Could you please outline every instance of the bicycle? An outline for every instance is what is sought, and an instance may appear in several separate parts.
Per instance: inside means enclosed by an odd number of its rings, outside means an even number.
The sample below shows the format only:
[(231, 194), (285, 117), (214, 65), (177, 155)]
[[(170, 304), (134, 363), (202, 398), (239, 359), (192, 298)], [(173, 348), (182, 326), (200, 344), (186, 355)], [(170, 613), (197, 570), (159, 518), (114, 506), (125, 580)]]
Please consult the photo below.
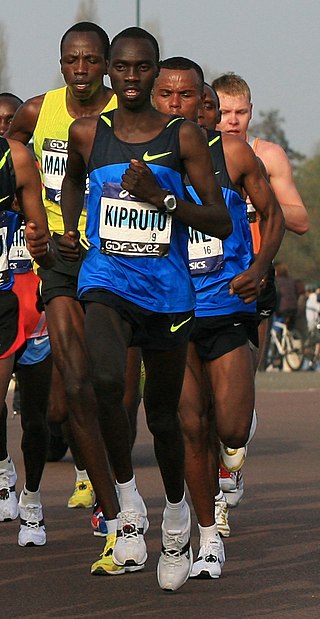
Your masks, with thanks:
[(272, 325), (270, 332), (270, 344), (269, 346), (267, 366), (279, 367), (279, 369), (282, 369), (284, 359), (291, 371), (298, 371), (302, 367), (304, 360), (304, 345), (302, 336), (297, 329), (289, 330), (285, 322), (282, 322), (275, 320)]

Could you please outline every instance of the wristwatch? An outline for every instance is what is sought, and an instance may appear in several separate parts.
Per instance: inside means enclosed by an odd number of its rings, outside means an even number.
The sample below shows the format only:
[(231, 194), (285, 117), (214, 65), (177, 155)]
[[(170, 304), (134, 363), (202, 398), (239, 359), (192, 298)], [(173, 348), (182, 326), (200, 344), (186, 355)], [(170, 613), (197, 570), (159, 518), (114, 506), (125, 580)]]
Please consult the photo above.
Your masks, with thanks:
[(163, 202), (165, 209), (166, 212), (171, 214), (177, 207), (177, 203), (175, 195), (169, 193), (164, 197)]

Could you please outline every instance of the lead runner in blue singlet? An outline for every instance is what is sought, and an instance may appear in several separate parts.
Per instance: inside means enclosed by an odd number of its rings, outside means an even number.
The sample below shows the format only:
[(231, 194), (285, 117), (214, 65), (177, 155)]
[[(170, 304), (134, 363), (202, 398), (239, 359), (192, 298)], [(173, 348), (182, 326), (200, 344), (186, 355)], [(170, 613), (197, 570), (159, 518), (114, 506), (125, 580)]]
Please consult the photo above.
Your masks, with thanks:
[[(113, 88), (118, 98), (118, 109), (97, 119), (79, 119), (70, 127), (68, 166), (62, 189), (62, 207), (65, 223), (65, 233), (60, 247), (71, 259), (78, 247), (76, 229), (82, 203), (86, 169), (90, 179), (90, 191), (87, 206), (87, 232), (90, 248), (79, 275), (79, 296), (86, 306), (85, 329), (91, 364), (93, 381), (99, 404), (101, 426), (116, 476), (120, 507), (117, 521), (108, 522), (108, 534), (104, 554), (92, 567), (92, 573), (118, 573), (142, 569), (147, 557), (143, 535), (148, 527), (146, 507), (136, 488), (126, 427), (123, 420), (122, 401), (127, 346), (141, 345), (146, 373), (144, 400), (148, 425), (154, 437), (155, 452), (165, 488), (166, 500), (162, 528), (162, 549), (157, 572), (160, 588), (176, 590), (188, 579), (192, 563), (190, 543), (190, 512), (184, 496), (183, 444), (177, 417), (177, 409), (184, 371), (188, 337), (193, 320), (194, 292), (188, 266), (188, 225), (224, 239), (230, 232), (231, 226), (220, 188), (215, 180), (209, 153), (202, 133), (194, 124), (159, 113), (151, 107), (150, 94), (158, 70), (159, 48), (153, 36), (140, 28), (129, 28), (115, 37), (110, 47), (109, 74)], [(184, 200), (183, 179), (186, 170), (203, 202), (202, 208)]]

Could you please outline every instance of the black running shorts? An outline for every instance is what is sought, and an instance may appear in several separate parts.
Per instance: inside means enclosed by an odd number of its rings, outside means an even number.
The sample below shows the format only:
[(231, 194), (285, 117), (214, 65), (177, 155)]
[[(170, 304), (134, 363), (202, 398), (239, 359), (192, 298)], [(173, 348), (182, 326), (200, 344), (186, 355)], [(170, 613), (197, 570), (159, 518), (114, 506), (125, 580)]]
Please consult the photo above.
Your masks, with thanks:
[(130, 324), (133, 332), (132, 339), (130, 343), (130, 347), (140, 347), (147, 350), (170, 350), (188, 341), (194, 320), (194, 314), (193, 310), (180, 313), (157, 313), (139, 306), (113, 293), (103, 289), (91, 289), (83, 294), (80, 300), (85, 306), (90, 302), (97, 302), (108, 306), (112, 308), (126, 321)]
[(19, 321), (19, 306), (18, 299), (11, 289), (7, 291), (0, 291), (0, 358), (5, 358), (16, 352), (25, 341), (22, 316)]
[[(78, 299), (77, 291), (79, 270), (86, 254), (86, 250), (80, 244), (80, 255), (78, 260), (74, 262), (65, 260), (58, 251), (56, 252), (57, 256), (54, 266), (50, 269), (44, 269), (40, 267), (37, 272), (42, 281), (41, 284), (41, 296), (45, 305), (53, 298), (63, 296), (72, 297), (70, 298)], [(56, 233), (53, 233), (52, 237), (55, 241), (60, 236)]]
[(257, 318), (255, 313), (236, 313), (231, 315), (223, 316), (199, 317), (195, 319), (195, 323), (190, 336), (190, 341), (194, 342), (199, 357), (204, 360), (214, 360), (235, 349), (248, 343), (258, 349), (258, 335)]

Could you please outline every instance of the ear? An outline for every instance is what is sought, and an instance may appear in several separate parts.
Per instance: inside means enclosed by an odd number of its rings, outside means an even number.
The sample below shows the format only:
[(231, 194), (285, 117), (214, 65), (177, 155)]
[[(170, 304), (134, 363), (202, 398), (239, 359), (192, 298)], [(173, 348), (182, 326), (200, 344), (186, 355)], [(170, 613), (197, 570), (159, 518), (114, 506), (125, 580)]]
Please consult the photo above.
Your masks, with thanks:
[(252, 119), (253, 113), (253, 103), (250, 103), (250, 120)]
[(62, 74), (62, 60), (60, 57), (59, 61), (60, 67), (60, 71)]

